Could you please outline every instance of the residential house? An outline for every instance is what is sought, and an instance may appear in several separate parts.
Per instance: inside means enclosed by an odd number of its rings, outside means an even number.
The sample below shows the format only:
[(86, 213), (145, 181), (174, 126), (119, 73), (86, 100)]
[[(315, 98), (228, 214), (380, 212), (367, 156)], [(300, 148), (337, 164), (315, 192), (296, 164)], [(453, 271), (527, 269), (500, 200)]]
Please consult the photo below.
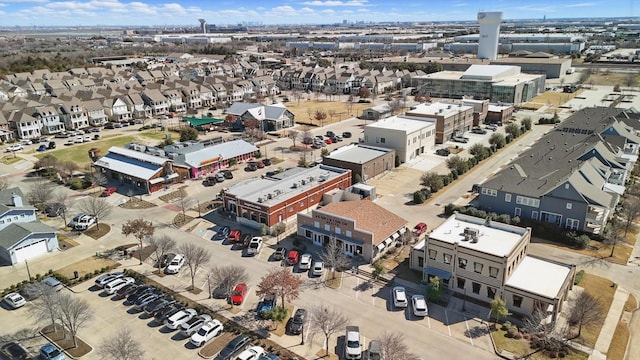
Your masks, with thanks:
[(145, 104), (151, 109), (154, 116), (163, 115), (167, 114), (169, 109), (169, 104), (166, 97), (157, 89), (144, 89), (146, 90), (140, 94)]
[(102, 126), (108, 122), (108, 118), (105, 113), (105, 109), (101, 101), (96, 99), (97, 100), (90, 100), (83, 103), (84, 108), (88, 117), (89, 124), (92, 126)]
[(61, 132), (65, 130), (64, 124), (61, 120), (61, 118), (58, 112), (55, 107), (51, 105), (45, 106), (39, 106), (34, 109), (33, 113), (33, 117), (40, 123), (41, 129), (41, 134), (55, 134)]
[(281, 103), (270, 105), (265, 105), (254, 103), (235, 102), (223, 113), (236, 116), (236, 121), (241, 123), (243, 127), (251, 128), (256, 127), (266, 132), (273, 131), (277, 131), (295, 126), (295, 115), (290, 111)]
[(7, 120), (12, 131), (14, 131), (19, 139), (36, 139), (41, 137), (42, 135), (40, 122), (32, 116), (22, 111), (13, 111), (9, 113)]
[[(190, 82), (188, 85), (180, 88), (180, 92), (182, 96), (184, 102), (189, 110), (194, 110), (202, 108), (202, 98), (199, 90), (200, 86)], [(211, 94), (211, 92), (208, 93)]]
[(151, 106), (147, 105), (142, 97), (140, 93), (130, 93), (125, 97), (123, 97), (123, 101), (127, 104), (130, 111), (134, 119), (144, 119), (149, 118), (153, 115), (153, 111)]
[(73, 98), (59, 105), (58, 109), (61, 116), (61, 119), (64, 123), (66, 129), (71, 130), (83, 129), (89, 126), (89, 118), (87, 112), (82, 103), (79, 99)]
[(183, 100), (182, 95), (180, 91), (175, 89), (167, 90), (162, 92), (167, 101), (169, 111), (174, 112), (182, 113), (186, 112), (187, 106)]
[(109, 121), (116, 122), (127, 122), (132, 119), (132, 115), (130, 111), (127, 103), (125, 100), (126, 96), (120, 96), (118, 97), (114, 97), (106, 98), (103, 102), (103, 106), (106, 114)]

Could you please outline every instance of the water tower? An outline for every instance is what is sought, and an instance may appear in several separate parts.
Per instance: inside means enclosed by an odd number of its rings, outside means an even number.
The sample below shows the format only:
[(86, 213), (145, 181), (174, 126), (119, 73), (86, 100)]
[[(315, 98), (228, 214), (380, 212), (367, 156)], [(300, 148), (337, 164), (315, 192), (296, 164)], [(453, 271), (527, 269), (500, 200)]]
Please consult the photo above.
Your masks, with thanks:
[(201, 31), (204, 34), (206, 34), (206, 20), (204, 19), (198, 19), (200, 23)]
[(497, 56), (500, 26), (502, 19), (502, 12), (479, 12), (477, 18), (480, 25), (480, 35), (477, 55), (478, 59), (485, 59), (494, 60)]

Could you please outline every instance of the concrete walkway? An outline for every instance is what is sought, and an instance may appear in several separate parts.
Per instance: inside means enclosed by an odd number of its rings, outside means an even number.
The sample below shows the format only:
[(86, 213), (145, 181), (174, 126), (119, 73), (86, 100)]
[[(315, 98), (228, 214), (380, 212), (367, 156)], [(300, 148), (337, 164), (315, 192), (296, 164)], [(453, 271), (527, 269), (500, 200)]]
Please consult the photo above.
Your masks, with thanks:
[(606, 355), (614, 335), (618, 323), (623, 312), (623, 309), (629, 295), (629, 292), (625, 289), (618, 286), (614, 295), (614, 297), (595, 345), (595, 347), (592, 353), (589, 357), (589, 360), (606, 360)]

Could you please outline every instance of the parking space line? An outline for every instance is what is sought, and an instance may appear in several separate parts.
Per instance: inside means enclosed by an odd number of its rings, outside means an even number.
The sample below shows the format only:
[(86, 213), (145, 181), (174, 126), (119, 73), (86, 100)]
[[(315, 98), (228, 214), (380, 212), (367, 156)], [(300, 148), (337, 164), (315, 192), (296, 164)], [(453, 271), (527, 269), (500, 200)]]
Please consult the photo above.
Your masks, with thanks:
[(448, 314), (446, 309), (444, 309), (445, 316), (447, 329), (450, 337), (451, 335), (452, 337), (451, 330), (449, 324)]
[(357, 277), (356, 276), (356, 281), (355, 296), (357, 300), (358, 296), (359, 291), (358, 291), (360, 283), (360, 279)]
[(429, 316), (426, 317), (427, 319), (429, 329), (431, 329), (431, 325), (430, 318)]
[[(464, 320), (467, 329), (467, 333), (470, 334), (470, 330), (466, 316), (465, 315)], [(468, 336), (468, 337), (470, 341), (472, 346), (474, 345), (472, 336)]]

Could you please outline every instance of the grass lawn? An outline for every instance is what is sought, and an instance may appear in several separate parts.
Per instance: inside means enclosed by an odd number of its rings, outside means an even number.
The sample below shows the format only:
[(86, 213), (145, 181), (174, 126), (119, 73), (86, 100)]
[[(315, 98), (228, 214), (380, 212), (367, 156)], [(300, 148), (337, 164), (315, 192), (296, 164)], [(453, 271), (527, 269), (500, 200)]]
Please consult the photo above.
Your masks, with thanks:
[(108, 259), (93, 256), (88, 258), (81, 260), (57, 270), (56, 272), (69, 278), (73, 278), (74, 271), (78, 271), (80, 277), (84, 276), (84, 275), (89, 273), (93, 274), (96, 270), (100, 270), (105, 267), (108, 267), (112, 269), (120, 265), (118, 262)]
[(612, 341), (610, 345), (606, 354), (608, 360), (622, 360), (625, 358), (626, 350), (629, 339), (630, 333), (627, 324), (619, 322), (616, 327)]
[(70, 334), (66, 329), (62, 329), (60, 325), (56, 323), (55, 329), (50, 325), (44, 328), (39, 332), (47, 339), (56, 344), (59, 348), (63, 349), (66, 353), (74, 358), (79, 358), (87, 354), (93, 350), (91, 346), (83, 341), (81, 338), (77, 338), (77, 347), (73, 347), (73, 340)]
[[(492, 330), (491, 334), (499, 352), (505, 351), (518, 356), (526, 355), (535, 351), (529, 347), (529, 340), (523, 338), (518, 340), (504, 336), (508, 332), (497, 328), (497, 330)], [(579, 351), (570, 349), (570, 351), (564, 359), (577, 360), (584, 360), (588, 359), (588, 355)], [(536, 353), (527, 358), (530, 359), (550, 359), (547, 355), (540, 353)]]
[(608, 257), (611, 253), (611, 247), (603, 244), (597, 241), (591, 240), (586, 249), (576, 249), (562, 244), (549, 241), (544, 239), (536, 238), (535, 241), (543, 243), (548, 246), (566, 250), (589, 256), (602, 258), (604, 260), (617, 264), (626, 265), (633, 249), (630, 245), (624, 243), (620, 244), (615, 247), (613, 257)]
[(359, 116), (363, 110), (375, 105), (371, 103), (358, 103), (357, 97), (351, 105), (351, 111), (349, 114), (349, 103), (340, 101), (324, 101), (320, 100), (302, 101), (292, 101), (286, 104), (288, 110), (295, 114), (296, 122), (310, 124), (320, 126), (320, 122), (314, 119), (314, 115), (318, 110), (324, 112), (327, 116), (322, 123), (325, 125), (341, 121), (354, 116)]
[(340, 288), (341, 284), (341, 280), (342, 278), (343, 272), (336, 272), (336, 275), (334, 279), (331, 279), (331, 271), (327, 276), (327, 280), (324, 281), (329, 288), (336, 289)]
[(633, 311), (638, 307), (637, 300), (634, 295), (630, 294), (624, 306), (624, 311), (632, 312)]
[(552, 91), (550, 90), (538, 95), (532, 99), (532, 101), (523, 105), (523, 107), (530, 108), (538, 108), (545, 105), (559, 106), (579, 95), (585, 89), (580, 89), (573, 93), (564, 93), (561, 91)]
[[(600, 300), (603, 311), (603, 315), (606, 315), (611, 305), (616, 288), (611, 286), (612, 285), (612, 281), (608, 279), (587, 273), (585, 273), (578, 286), (582, 287), (585, 291)], [(595, 345), (606, 316), (602, 316), (600, 322), (590, 327), (583, 327), (581, 337), (574, 340), (592, 348), (595, 346)]]
[(619, 85), (622, 87), (626, 87), (627, 79), (629, 76), (633, 76), (637, 80), (633, 83), (637, 83), (638, 78), (640, 77), (636, 74), (627, 73), (611, 72), (602, 72), (592, 73), (589, 77), (585, 83), (586, 84), (607, 85), (612, 86)]
[(16, 155), (10, 154), (12, 155), (5, 155), (0, 158), (0, 162), (1, 162), (5, 164), (10, 165), (17, 162), (22, 160), (22, 158), (16, 156)]

